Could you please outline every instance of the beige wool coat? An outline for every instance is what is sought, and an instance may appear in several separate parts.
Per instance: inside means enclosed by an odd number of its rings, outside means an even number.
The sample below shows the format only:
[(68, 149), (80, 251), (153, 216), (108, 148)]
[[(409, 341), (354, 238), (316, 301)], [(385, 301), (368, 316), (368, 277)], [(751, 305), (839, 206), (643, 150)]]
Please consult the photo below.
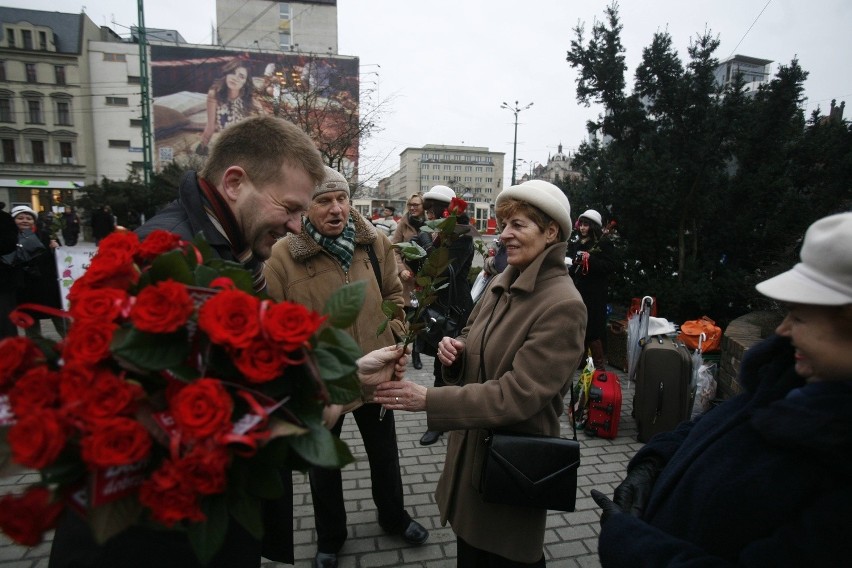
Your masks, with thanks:
[[(299, 234), (290, 234), (273, 245), (271, 257), (266, 261), (264, 271), (269, 296), (278, 302), (284, 300), (299, 303), (320, 313), (332, 294), (346, 284), (361, 280), (366, 282), (365, 302), (352, 327), (347, 330), (364, 353), (394, 344), (403, 336), (406, 328), (401, 309), (399, 319), (392, 320), (385, 330), (378, 336), (376, 332), (385, 320), (381, 307), (383, 300), (389, 300), (402, 308), (402, 286), (397, 274), (393, 248), (388, 238), (379, 232), (354, 209), (349, 212), (354, 222), (356, 244), (353, 260), (348, 272), (344, 272), (340, 262), (304, 231)], [(380, 288), (367, 251), (368, 246), (373, 246), (380, 268), (382, 281)], [(345, 406), (344, 411), (349, 411), (360, 406), (361, 401)]]
[[(524, 563), (537, 562), (542, 556), (546, 516), (545, 510), (485, 503), (478, 492), (487, 428), (501, 428), (519, 432), (557, 436), (560, 432), (559, 419), (573, 374), (582, 356), (587, 310), (564, 265), (566, 243), (558, 243), (549, 247), (522, 272), (511, 266), (495, 277), (472, 313), (459, 339), (466, 343), (462, 356), (452, 367), (444, 369), (445, 380), (460, 381), (459, 385), (428, 389), (426, 402), (428, 430), (450, 431), (444, 469), (437, 486), (436, 497), (443, 525), (450, 523), (456, 535), (475, 547)], [(484, 382), (478, 377), (484, 332)]]
[[(392, 244), (407, 242), (419, 232), (409, 221), (408, 213), (400, 219), (394, 232), (391, 238)], [(402, 281), (403, 291), (403, 300), (406, 307), (411, 307), (411, 294), (415, 289), (415, 285), (413, 277), (407, 281)], [(404, 271), (408, 270), (414, 275), (415, 271), (410, 268), (401, 255), (398, 250), (394, 249), (398, 276)]]

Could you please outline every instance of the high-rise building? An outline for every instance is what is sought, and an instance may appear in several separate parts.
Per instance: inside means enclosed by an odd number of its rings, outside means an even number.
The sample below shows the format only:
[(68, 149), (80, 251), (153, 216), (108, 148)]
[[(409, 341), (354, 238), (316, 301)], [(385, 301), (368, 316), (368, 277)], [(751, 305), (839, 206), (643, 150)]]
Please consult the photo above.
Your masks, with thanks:
[(745, 83), (745, 88), (746, 92), (751, 92), (756, 91), (757, 87), (761, 84), (769, 81), (771, 72), (770, 68), (772, 61), (764, 59), (737, 54), (719, 62), (714, 73), (716, 84), (725, 88), (732, 83), (738, 75), (741, 75)]
[(301, 0), (293, 2), (282, 2), (266, 0), (216, 0), (217, 44), (228, 49), (256, 49), (275, 52), (298, 52), (333, 55), (338, 53), (337, 0)]

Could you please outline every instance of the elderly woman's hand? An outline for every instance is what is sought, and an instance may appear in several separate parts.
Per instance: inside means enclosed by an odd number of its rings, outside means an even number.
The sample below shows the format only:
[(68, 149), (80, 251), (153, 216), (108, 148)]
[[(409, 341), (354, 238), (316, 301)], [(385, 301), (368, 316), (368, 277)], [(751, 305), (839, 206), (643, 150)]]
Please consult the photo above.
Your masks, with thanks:
[(374, 401), (382, 405), (389, 410), (422, 411), (426, 411), (426, 399), (427, 387), (408, 381), (393, 381), (383, 383), (378, 385), (376, 391)]
[(437, 357), (442, 364), (446, 366), (452, 365), (462, 353), (465, 347), (465, 343), (461, 341), (448, 337), (444, 337), (439, 343), (437, 353)]
[(400, 380), (404, 378), (408, 357), (401, 346), (388, 346), (366, 354), (357, 361), (359, 379), (362, 384), (369, 385), (374, 385), (393, 380)]

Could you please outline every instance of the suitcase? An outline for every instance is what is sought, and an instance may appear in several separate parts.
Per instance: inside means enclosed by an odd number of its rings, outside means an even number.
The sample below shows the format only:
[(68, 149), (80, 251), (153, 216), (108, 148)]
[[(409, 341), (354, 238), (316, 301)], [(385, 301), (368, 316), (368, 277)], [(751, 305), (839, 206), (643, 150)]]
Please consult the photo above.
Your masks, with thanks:
[(691, 375), (692, 371), (691, 356), (685, 345), (668, 336), (652, 336), (642, 345), (637, 367), (633, 412), (636, 421), (639, 441), (646, 442), (656, 433), (673, 430), (680, 422), (690, 419), (691, 409)]
[(588, 416), (585, 428), (585, 433), (603, 438), (611, 439), (617, 437), (622, 405), (622, 390), (617, 375), (609, 371), (596, 370), (593, 376), (589, 392)]
[(627, 354), (627, 320), (609, 320), (606, 332), (606, 358), (609, 365), (624, 371), (628, 371)]

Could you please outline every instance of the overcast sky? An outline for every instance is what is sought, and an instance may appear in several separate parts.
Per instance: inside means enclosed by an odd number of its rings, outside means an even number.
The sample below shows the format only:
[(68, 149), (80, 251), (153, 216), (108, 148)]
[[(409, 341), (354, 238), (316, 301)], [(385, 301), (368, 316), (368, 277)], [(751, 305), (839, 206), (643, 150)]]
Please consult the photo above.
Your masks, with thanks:
[[(534, 162), (545, 162), (561, 142), (566, 152), (574, 150), (586, 136), (585, 123), (600, 111), (576, 103), (575, 73), (564, 59), (577, 24), (585, 21), (587, 32), (596, 18), (600, 19), (610, 0), (435, 0), (420, 2), (401, 0), (338, 0), (339, 54), (360, 57), (363, 82), (377, 81), (380, 98), (389, 100), (389, 109), (381, 121), (382, 131), (362, 145), (362, 160), (385, 175), (398, 167), (398, 154), (406, 148), (432, 144), (483, 146), (506, 154), (505, 183), (511, 179), (514, 114), (499, 107), (503, 102), (535, 105), (519, 114), (517, 157), (528, 162), (519, 165), (518, 178)], [(642, 52), (656, 31), (668, 29), (684, 61), (690, 39), (708, 29), (722, 40), (716, 56), (721, 60), (735, 53), (773, 60), (772, 73), (795, 57), (810, 75), (805, 85), (808, 112), (818, 106), (826, 113), (832, 98), (851, 104), (845, 118), (852, 119), (852, 72), (849, 61), (852, 49), (852, 2), (845, 0), (622, 0), (620, 7), (630, 86)], [(177, 29), (189, 43), (210, 44), (215, 21), (215, 0), (145, 0), (145, 20), (148, 27)], [(84, 0), (80, 4), (62, 0), (0, 0), (4, 5), (75, 13), (84, 10), (97, 25), (107, 25), (124, 37), (136, 22), (136, 0)]]

